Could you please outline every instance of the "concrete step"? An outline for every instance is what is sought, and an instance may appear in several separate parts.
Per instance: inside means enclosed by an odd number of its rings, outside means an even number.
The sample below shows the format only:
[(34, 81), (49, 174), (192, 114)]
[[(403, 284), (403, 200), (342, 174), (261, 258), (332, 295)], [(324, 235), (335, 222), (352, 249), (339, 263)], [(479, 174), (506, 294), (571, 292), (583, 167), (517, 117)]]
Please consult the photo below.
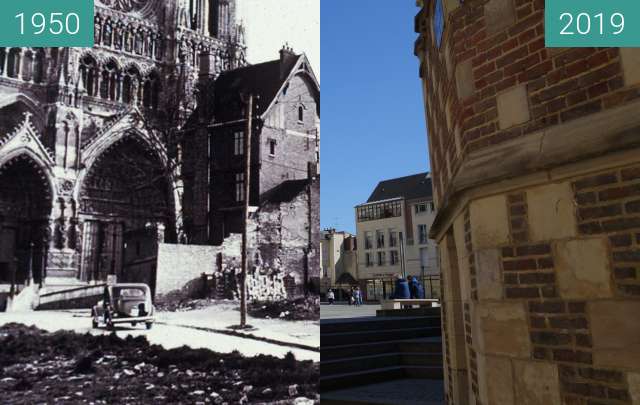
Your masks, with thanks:
[(321, 346), (335, 346), (339, 345), (363, 343), (410, 339), (439, 336), (441, 335), (441, 329), (438, 325), (437, 327), (423, 327), (413, 328), (391, 329), (358, 332), (338, 333), (321, 333)]
[(377, 342), (364, 343), (330, 346), (322, 346), (321, 351), (322, 360), (335, 360), (348, 357), (354, 357), (387, 353), (400, 352), (407, 352), (442, 353), (442, 342), (440, 337), (430, 337), (426, 338), (403, 340), (396, 340)]
[(408, 367), (415, 366), (437, 366), (442, 367), (442, 355), (439, 353), (408, 353), (392, 352), (373, 355), (350, 357), (333, 360), (323, 360), (320, 365), (322, 375), (327, 376), (352, 372), (356, 372), (400, 366)]
[(343, 373), (326, 376), (322, 372), (320, 380), (320, 391), (322, 392), (335, 390), (343, 388), (372, 384), (393, 380), (407, 378), (434, 379), (442, 379), (443, 370), (441, 366), (414, 366), (410, 367), (397, 366), (393, 367), (388, 367), (364, 371)]
[(441, 307), (433, 307), (431, 308), (419, 308), (405, 309), (383, 310), (376, 310), (376, 317), (408, 317), (431, 316), (441, 316)]
[(423, 316), (421, 317), (408, 317), (404, 318), (392, 317), (380, 318), (382, 317), (372, 317), (341, 320), (335, 320), (321, 321), (321, 334), (330, 333), (354, 332), (384, 330), (408, 328), (427, 327), (441, 327), (441, 318), (438, 316)]

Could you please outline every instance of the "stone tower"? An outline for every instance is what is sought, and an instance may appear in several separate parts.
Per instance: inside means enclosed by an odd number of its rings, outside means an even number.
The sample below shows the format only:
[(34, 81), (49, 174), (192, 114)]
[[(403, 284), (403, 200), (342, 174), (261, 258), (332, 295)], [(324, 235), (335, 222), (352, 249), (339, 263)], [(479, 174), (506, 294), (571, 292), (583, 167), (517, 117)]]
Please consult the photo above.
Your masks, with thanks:
[(597, 48), (546, 49), (544, 38), (544, 1), (532, 0), (436, 0), (423, 3), (415, 21), (419, 38), (414, 49), (420, 61), (435, 196), (439, 213), (430, 232), (441, 250), (443, 288), (443, 332), (447, 402), (451, 404), (533, 404), (640, 403), (640, 317), (640, 130), (640, 49)]

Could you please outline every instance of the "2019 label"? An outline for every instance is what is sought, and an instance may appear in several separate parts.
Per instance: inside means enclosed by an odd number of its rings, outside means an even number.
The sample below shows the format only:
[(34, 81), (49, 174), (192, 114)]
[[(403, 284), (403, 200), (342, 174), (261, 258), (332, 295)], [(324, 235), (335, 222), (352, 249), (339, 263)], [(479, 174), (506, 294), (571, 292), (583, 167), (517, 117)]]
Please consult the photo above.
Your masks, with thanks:
[(596, 0), (545, 0), (545, 46), (550, 47), (640, 47), (640, 3), (636, 0), (612, 0), (608, 1)]

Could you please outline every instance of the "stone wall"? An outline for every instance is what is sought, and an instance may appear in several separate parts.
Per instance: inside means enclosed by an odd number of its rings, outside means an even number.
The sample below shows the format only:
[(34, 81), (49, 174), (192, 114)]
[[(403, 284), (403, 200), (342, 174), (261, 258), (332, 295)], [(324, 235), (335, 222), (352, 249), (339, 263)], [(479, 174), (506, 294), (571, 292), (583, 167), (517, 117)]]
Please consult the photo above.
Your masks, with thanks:
[(420, 58), (434, 188), (439, 211), (430, 234), (437, 240), (441, 257), (443, 329), (446, 399), (451, 404), (640, 404), (640, 319), (637, 315), (640, 305), (640, 168), (639, 63), (637, 50), (612, 48), (545, 49), (544, 44), (544, 2), (540, 0), (441, 0), (444, 7), (444, 32), (439, 47), (433, 36), (434, 2), (426, 2), (415, 20), (419, 36), (415, 52)]
[(640, 330), (637, 313), (640, 309), (638, 274), (640, 270), (640, 165), (636, 164), (513, 190), (489, 197), (471, 200), (455, 219), (452, 229), (441, 242), (443, 273), (443, 322), (449, 403), (522, 403), (533, 404), (640, 403), (633, 393), (638, 389), (637, 377), (640, 370), (640, 347), (637, 342)]
[(219, 247), (209, 246), (183, 245), (166, 244), (160, 244), (158, 251), (157, 278), (156, 283), (156, 296), (161, 296), (174, 291), (180, 290), (190, 282), (194, 280), (200, 279), (202, 273), (214, 273), (216, 270), (216, 263), (217, 255), (220, 251)]
[(420, 74), (424, 81), (424, 93), (430, 138), (430, 150), (436, 198), (442, 199), (455, 172), (463, 162), (466, 155), (563, 123), (598, 112), (609, 110), (638, 98), (640, 81), (640, 50), (612, 48), (544, 48), (544, 0), (475, 0), (462, 2), (457, 0), (441, 0), (444, 5), (445, 28), (440, 47), (436, 45), (432, 29), (435, 2), (428, 2), (416, 18), (416, 30), (421, 34), (414, 50), (421, 61)]

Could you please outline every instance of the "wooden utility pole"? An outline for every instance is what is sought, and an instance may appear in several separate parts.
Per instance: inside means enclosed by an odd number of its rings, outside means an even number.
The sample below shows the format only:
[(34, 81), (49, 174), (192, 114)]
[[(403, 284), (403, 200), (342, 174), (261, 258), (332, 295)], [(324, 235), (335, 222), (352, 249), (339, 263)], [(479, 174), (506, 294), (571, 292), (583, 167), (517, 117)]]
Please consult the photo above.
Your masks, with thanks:
[(241, 291), (241, 304), (240, 309), (241, 315), (240, 328), (246, 328), (247, 306), (246, 288), (246, 283), (248, 259), (248, 239), (247, 230), (249, 219), (250, 193), (251, 153), (252, 123), (253, 95), (249, 94), (246, 111), (246, 124), (244, 148), (245, 161), (244, 174), (244, 199), (243, 220), (242, 243), (242, 258), (241, 281), (240, 285)]

